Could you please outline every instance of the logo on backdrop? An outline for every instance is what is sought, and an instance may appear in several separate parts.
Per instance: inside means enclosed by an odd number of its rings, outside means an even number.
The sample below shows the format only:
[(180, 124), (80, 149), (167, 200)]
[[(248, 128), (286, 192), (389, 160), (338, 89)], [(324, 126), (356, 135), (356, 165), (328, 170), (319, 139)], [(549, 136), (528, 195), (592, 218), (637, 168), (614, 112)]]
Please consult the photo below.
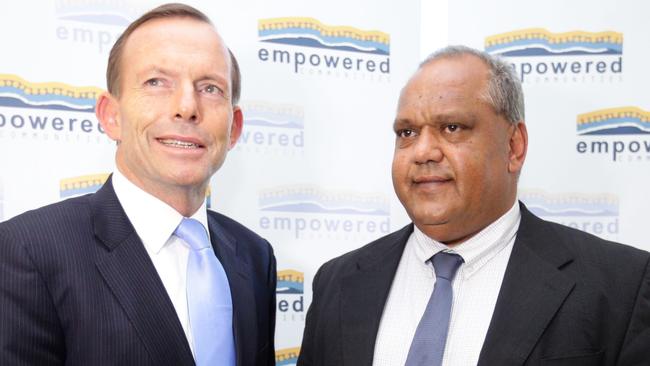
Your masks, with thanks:
[(304, 273), (291, 269), (277, 271), (277, 282), (276, 293), (277, 299), (276, 303), (278, 320), (289, 321), (304, 321)]
[(291, 366), (296, 365), (298, 357), (300, 351), (300, 347), (293, 348), (288, 348), (276, 350), (275, 355), (276, 366)]
[(557, 193), (549, 193), (539, 190), (521, 190), (518, 198), (525, 203), (529, 210), (539, 217), (600, 236), (605, 239), (616, 240), (619, 232), (619, 201), (616, 195), (610, 194)]
[[(71, 177), (61, 179), (59, 185), (59, 193), (60, 199), (65, 199), (79, 196), (87, 194), (94, 193), (103, 186), (110, 175), (110, 173), (99, 173), (97, 174), (85, 175), (81, 176)], [(206, 204), (208, 209), (211, 208), (211, 190), (209, 186), (206, 195)]]
[(490, 36), (485, 39), (485, 51), (495, 55), (500, 55), (510, 61), (524, 83), (559, 82), (615, 81), (620, 80), (623, 69), (623, 34), (611, 31), (596, 32), (574, 31), (559, 33), (554, 33), (542, 28), (532, 28), (504, 33)]
[(296, 74), (303, 74), (374, 80), (387, 80), (390, 73), (390, 36), (386, 33), (374, 30), (370, 31), (362, 30), (349, 26), (332, 26), (321, 23), (318, 19), (306, 17), (286, 17), (258, 20), (258, 38), (260, 45), (258, 51), (258, 60), (263, 63), (273, 65)]
[(85, 0), (57, 0), (56, 5), (56, 16), (57, 22), (55, 30), (56, 39), (61, 41), (80, 45), (95, 50), (100, 53), (107, 53), (122, 32), (144, 9), (137, 8), (125, 1)]
[(59, 191), (60, 197), (62, 199), (73, 197), (96, 192), (105, 182), (110, 174), (107, 173), (102, 173), (98, 174), (88, 175), (61, 179)]
[(283, 105), (270, 103), (262, 101), (251, 101), (242, 103), (245, 120), (243, 130), (237, 145), (237, 150), (266, 153), (273, 152), (288, 154), (302, 152), (304, 145), (304, 112), (302, 107), (294, 105)]
[(280, 187), (264, 190), (259, 195), (260, 229), (286, 233), (295, 238), (324, 238), (342, 240), (353, 240), (373, 238), (390, 232), (390, 208), (388, 198), (383, 194), (367, 194), (358, 192), (326, 190), (314, 185), (297, 185)]
[(577, 115), (577, 129), (578, 141), (576, 147), (578, 154), (585, 155), (597, 155), (606, 157), (615, 162), (637, 162), (650, 161), (650, 112), (644, 110), (637, 107), (621, 107), (599, 110)]
[(31, 82), (12, 74), (0, 74), (0, 136), (15, 138), (24, 138), (50, 140), (70, 140), (72, 136), (80, 140), (85, 139), (89, 141), (107, 142), (110, 140), (103, 137), (104, 132), (96, 119), (94, 114), (95, 102), (102, 90), (94, 87), (78, 87), (58, 82)]

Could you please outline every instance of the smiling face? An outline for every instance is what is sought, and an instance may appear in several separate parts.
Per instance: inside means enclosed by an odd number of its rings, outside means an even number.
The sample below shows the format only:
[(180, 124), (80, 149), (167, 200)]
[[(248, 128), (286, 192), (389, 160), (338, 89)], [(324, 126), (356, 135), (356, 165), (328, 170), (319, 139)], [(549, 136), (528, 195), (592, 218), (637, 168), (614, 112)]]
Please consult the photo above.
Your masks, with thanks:
[(394, 126), (396, 137), (392, 174), (395, 191), (410, 217), (418, 228), (430, 237), (450, 245), (461, 243), (503, 215), (515, 203), (517, 178), (524, 160), (527, 141), (524, 123), (511, 124), (502, 116), (496, 114), (494, 109), (483, 97), (488, 83), (489, 69), (481, 59), (472, 55), (458, 55), (433, 60), (417, 71), (402, 91)]
[(98, 102), (97, 114), (107, 134), (118, 143), (116, 159), (118, 168), (125, 176), (139, 187), (175, 207), (174, 201), (190, 196), (200, 204), (211, 176), (222, 164), (229, 149), (233, 146), (241, 133), (242, 123), (241, 111), (231, 104), (230, 60), (228, 52), (222, 40), (210, 24), (186, 17), (149, 20), (134, 31), (129, 37), (124, 47), (120, 68), (121, 72), (119, 98), (104, 93)]

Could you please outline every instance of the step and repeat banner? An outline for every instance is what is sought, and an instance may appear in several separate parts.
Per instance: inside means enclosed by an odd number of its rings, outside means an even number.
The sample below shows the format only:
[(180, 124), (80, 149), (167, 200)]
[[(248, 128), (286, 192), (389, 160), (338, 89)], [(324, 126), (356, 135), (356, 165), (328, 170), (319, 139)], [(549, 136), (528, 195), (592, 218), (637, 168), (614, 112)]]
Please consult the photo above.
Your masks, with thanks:
[[(394, 194), (390, 174), (394, 137), (391, 129), (399, 90), (424, 56), (420, 54), (420, 35), (421, 0), (394, 1), (380, 0), (309, 2), (293, 0), (243, 1), (234, 2), (188, 1), (210, 16), (240, 62), (243, 76), (242, 106), (245, 120), (243, 134), (221, 170), (214, 176), (207, 199), (210, 208), (235, 218), (273, 243), (278, 261), (276, 354), (277, 365), (295, 365), (311, 295), (312, 278), (321, 263), (395, 230), (409, 222)], [(547, 2), (533, 6), (512, 0), (485, 1), (452, 1), (439, 8), (448, 12), (449, 44), (466, 44), (507, 58), (523, 80), (530, 140), (529, 153), (520, 184), (520, 198), (539, 216), (610, 239), (649, 249), (645, 216), (650, 200), (645, 191), (650, 178), (650, 102), (644, 87), (650, 84), (650, 32), (644, 31), (645, 15), (650, 6), (640, 1)], [(114, 143), (105, 136), (94, 115), (94, 101), (105, 85), (105, 68), (110, 47), (129, 22), (161, 2), (147, 1), (49, 1), (22, 1), (0, 6), (0, 42), (3, 48), (0, 69), (0, 221), (45, 204), (98, 190), (114, 167)]]
[(507, 0), (485, 1), (449, 1), (449, 43), (464, 44), (504, 57), (511, 63), (522, 80), (526, 99), (526, 121), (529, 133), (529, 152), (520, 183), (520, 198), (536, 214), (544, 218), (586, 231), (607, 239), (623, 242), (646, 250), (650, 249), (646, 213), (650, 205), (650, 196), (647, 191), (650, 180), (650, 99), (646, 90), (650, 82), (650, 33), (646, 29), (649, 5), (641, 1), (551, 1), (536, 3)]
[[(392, 122), (399, 90), (419, 62), (420, 0), (406, 0), (397, 8), (392, 0), (378, 0), (311, 2), (288, 0), (252, 1), (244, 0), (235, 2), (189, 1), (211, 18), (239, 60), (243, 76), (242, 106), (245, 120), (243, 134), (221, 170), (213, 177), (208, 201), (210, 208), (234, 218), (269, 240), (275, 248), (278, 264), (276, 355), (278, 366), (295, 364), (301, 341), (305, 315), (311, 301), (311, 281), (321, 263), (395, 230), (409, 222), (393, 192), (390, 174), (393, 145)], [(95, 99), (105, 87), (105, 72), (109, 49), (126, 26), (144, 12), (160, 4), (154, 1), (54, 0), (0, 4), (0, 43), (3, 49), (0, 67), (0, 222), (32, 208), (98, 190), (114, 167), (115, 144), (104, 134), (94, 114)]]

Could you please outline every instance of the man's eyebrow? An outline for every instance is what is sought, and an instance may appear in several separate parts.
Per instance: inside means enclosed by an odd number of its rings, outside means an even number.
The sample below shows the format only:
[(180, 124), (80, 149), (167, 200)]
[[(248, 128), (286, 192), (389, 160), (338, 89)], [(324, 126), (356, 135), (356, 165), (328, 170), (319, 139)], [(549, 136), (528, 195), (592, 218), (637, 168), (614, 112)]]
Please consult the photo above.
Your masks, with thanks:
[(392, 125), (393, 129), (396, 129), (398, 127), (406, 127), (411, 126), (414, 124), (413, 123), (410, 119), (406, 118), (402, 118), (398, 117), (399, 118), (395, 118), (393, 123)]
[(208, 73), (203, 75), (202, 75), (196, 80), (202, 80), (200, 81), (207, 80), (214, 80), (225, 85), (229, 84), (229, 78), (216, 73)]
[(432, 116), (430, 116), (424, 121), (419, 120), (415, 121), (407, 117), (396, 117), (393, 122), (393, 129), (399, 127), (401, 128), (419, 125), (433, 125), (435, 126), (452, 122), (465, 122), (470, 123), (476, 121), (476, 116), (470, 113), (464, 113), (461, 111), (452, 111), (439, 113)]
[(174, 74), (173, 73), (162, 68), (157, 66), (150, 66), (135, 74), (138, 78), (142, 78), (145, 75), (152, 74), (160, 74), (164, 76), (171, 76)]
[(226, 79), (226, 77), (218, 73), (214, 72), (209, 72), (201, 75), (198, 79)]

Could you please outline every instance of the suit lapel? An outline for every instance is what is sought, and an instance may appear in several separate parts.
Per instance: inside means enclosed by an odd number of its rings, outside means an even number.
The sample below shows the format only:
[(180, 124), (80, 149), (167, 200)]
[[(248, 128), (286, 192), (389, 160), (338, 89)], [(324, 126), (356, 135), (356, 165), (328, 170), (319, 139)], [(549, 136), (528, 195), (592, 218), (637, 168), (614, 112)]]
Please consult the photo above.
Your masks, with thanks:
[(356, 366), (371, 365), (373, 357), (376, 338), (385, 303), (394, 277), (407, 240), (413, 229), (413, 225), (409, 225), (379, 242), (375, 245), (372, 254), (358, 261), (356, 270), (342, 279), (340, 304), (343, 356), (343, 364)]
[(504, 278), (490, 325), (479, 359), (479, 365), (520, 365), (524, 363), (549, 323), (576, 284), (562, 273), (561, 268), (572, 261), (572, 254), (551, 231), (547, 231), (544, 222), (531, 214), (525, 207), (521, 205), (522, 218), (517, 236)]
[(237, 365), (247, 364), (242, 361), (255, 356), (249, 353), (257, 350), (244, 348), (248, 344), (257, 344), (250, 339), (255, 339), (257, 326), (255, 318), (251, 315), (256, 314), (254, 293), (249, 280), (251, 269), (246, 257), (239, 252), (235, 237), (225, 230), (212, 215), (208, 214), (209, 229), (212, 245), (219, 260), (223, 266), (229, 282), (233, 306), (233, 327), (237, 360)]
[(90, 198), (93, 215), (94, 234), (108, 250), (97, 260), (96, 265), (106, 283), (123, 309), (155, 364), (193, 365), (194, 361), (185, 335), (174, 308), (149, 256), (118, 201), (109, 178), (105, 185), (94, 195)]

